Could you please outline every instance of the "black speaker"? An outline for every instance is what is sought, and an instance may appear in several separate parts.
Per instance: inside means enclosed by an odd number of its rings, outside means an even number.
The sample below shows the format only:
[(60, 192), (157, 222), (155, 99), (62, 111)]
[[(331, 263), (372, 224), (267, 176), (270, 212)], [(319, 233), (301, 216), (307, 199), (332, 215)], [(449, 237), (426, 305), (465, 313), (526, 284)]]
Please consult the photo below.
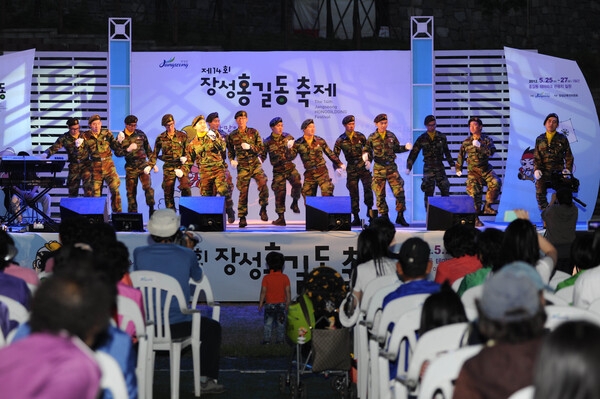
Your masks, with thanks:
[(351, 231), (351, 202), (349, 196), (335, 197), (306, 197), (306, 230), (317, 230), (321, 231), (340, 230)]
[(68, 197), (66, 198), (61, 198), (60, 203), (60, 210), (61, 220), (76, 217), (84, 217), (90, 223), (102, 223), (108, 221), (108, 211), (106, 205), (106, 197), (82, 197), (72, 198)]
[(112, 213), (112, 225), (116, 231), (135, 231), (140, 232), (144, 231), (143, 222), (143, 217), (141, 213)]
[(179, 212), (181, 216), (181, 225), (192, 230), (199, 231), (226, 231), (225, 197), (218, 196), (214, 197), (180, 197), (179, 202)]
[(466, 224), (474, 226), (476, 217), (473, 198), (469, 196), (452, 196), (446, 197), (438, 196), (428, 197), (427, 224), (427, 230), (446, 230), (450, 227), (456, 224)]

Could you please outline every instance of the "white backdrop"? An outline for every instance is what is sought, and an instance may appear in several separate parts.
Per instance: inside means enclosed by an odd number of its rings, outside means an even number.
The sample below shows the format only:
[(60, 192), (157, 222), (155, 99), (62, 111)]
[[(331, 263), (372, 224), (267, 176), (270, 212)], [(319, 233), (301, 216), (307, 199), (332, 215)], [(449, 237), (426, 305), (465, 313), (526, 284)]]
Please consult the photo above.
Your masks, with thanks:
[[(378, 113), (388, 113), (389, 130), (393, 131), (403, 143), (410, 139), (410, 51), (364, 51), (360, 52), (174, 52), (132, 53), (132, 112), (139, 117), (138, 127), (147, 133), (153, 145), (156, 136), (164, 130), (159, 123), (163, 114), (168, 113), (174, 114), (177, 129), (181, 130), (200, 114), (219, 113), (222, 129), (228, 132), (236, 128), (234, 114), (242, 108), (248, 112), (248, 126), (258, 129), (264, 139), (270, 134), (269, 121), (277, 115), (283, 118), (285, 131), (297, 138), (301, 135), (300, 125), (307, 117), (315, 120), (316, 134), (324, 138), (332, 149), (337, 137), (344, 131), (341, 121), (346, 114), (356, 115), (356, 129), (367, 135), (375, 130), (373, 119)], [(258, 203), (255, 183), (251, 181), (248, 219), (258, 220)], [(335, 186), (334, 196), (347, 195), (344, 176), (338, 176), (333, 170), (331, 163), (327, 161)], [(159, 207), (164, 207), (160, 174), (153, 174), (155, 194)], [(305, 220), (304, 209), (301, 214), (285, 213), (288, 220)], [(271, 219), (275, 217), (273, 192), (271, 192), (268, 210)], [(271, 182), (272, 168), (268, 160), (264, 168)], [(392, 192), (388, 190), (389, 208), (394, 209)], [(235, 188), (233, 197), (237, 212), (238, 192)], [(404, 165), (407, 153), (400, 155), (399, 165)], [(305, 171), (297, 158), (296, 163), (301, 174)], [(138, 202), (144, 204), (142, 193), (139, 189)], [(366, 217), (364, 205), (361, 205), (361, 216)], [(230, 167), (235, 183), (236, 172)], [(408, 178), (406, 190), (412, 189)], [(198, 195), (198, 189), (194, 188), (194, 195)]]

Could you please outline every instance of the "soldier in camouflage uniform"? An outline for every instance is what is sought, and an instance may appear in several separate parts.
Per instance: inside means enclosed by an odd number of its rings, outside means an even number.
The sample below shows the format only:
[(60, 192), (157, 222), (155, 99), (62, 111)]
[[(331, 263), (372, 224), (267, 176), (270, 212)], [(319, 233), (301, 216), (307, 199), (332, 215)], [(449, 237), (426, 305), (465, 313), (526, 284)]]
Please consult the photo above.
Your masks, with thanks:
[(409, 175), (420, 151), (423, 150), (423, 175), (421, 189), (424, 193), (424, 199), (425, 209), (427, 209), (428, 201), (428, 197), (433, 196), (436, 185), (439, 189), (442, 196), (450, 196), (450, 184), (443, 165), (444, 158), (448, 162), (450, 169), (455, 164), (448, 147), (446, 135), (443, 134), (436, 130), (436, 118), (432, 115), (427, 115), (424, 121), (427, 131), (418, 137), (414, 144), (413, 148), (408, 156), (406, 166), (406, 174)]
[(354, 218), (352, 222), (352, 226), (360, 226), (361, 222), (359, 214), (359, 179), (362, 183), (364, 196), (364, 202), (367, 207), (367, 215), (370, 216), (370, 211), (373, 206), (372, 175), (369, 169), (366, 169), (362, 156), (362, 150), (367, 141), (365, 136), (360, 132), (355, 131), (355, 118), (352, 114), (343, 118), (342, 123), (345, 128), (345, 132), (338, 137), (335, 143), (333, 151), (338, 158), (341, 152), (343, 152), (346, 160), (347, 168), (347, 179), (346, 186), (349, 192), (351, 200), (351, 208)]
[(264, 162), (268, 154), (273, 170), (273, 179), (271, 187), (275, 195), (276, 211), (278, 218), (271, 223), (278, 226), (286, 226), (286, 222), (284, 217), (286, 192), (286, 181), (289, 181), (291, 185), (291, 195), (293, 200), (290, 209), (295, 213), (300, 213), (298, 206), (298, 200), (301, 194), (301, 177), (294, 163), (288, 159), (287, 148), (287, 142), (291, 141), (293, 144), (294, 138), (288, 133), (283, 132), (283, 125), (282, 118), (276, 117), (271, 120), (269, 124), (273, 133), (264, 140), (264, 151), (260, 158)]
[(553, 174), (571, 175), (573, 171), (574, 157), (572, 153), (568, 139), (566, 136), (556, 131), (559, 123), (559, 119), (557, 114), (551, 113), (544, 119), (544, 125), (547, 131), (536, 138), (534, 153), (534, 171), (536, 191), (536, 197), (539, 209), (543, 210), (548, 206), (547, 193), (547, 189), (551, 184), (551, 179)]
[(228, 218), (232, 223), (235, 218), (235, 214), (233, 210), (233, 203), (229, 189), (227, 179), (225, 173), (227, 167), (222, 158), (222, 152), (225, 151), (226, 145), (225, 141), (218, 131), (209, 130), (204, 118), (201, 114), (193, 120), (192, 125), (196, 132), (196, 137), (188, 145), (187, 153), (190, 155), (192, 163), (195, 162), (198, 166), (200, 173), (200, 192), (202, 196), (212, 196), (219, 195), (225, 198), (225, 205)]
[(324, 154), (331, 160), (335, 168), (340, 172), (345, 169), (345, 166), (336, 155), (328, 146), (324, 139), (315, 135), (315, 128), (313, 119), (306, 119), (302, 124), (303, 136), (299, 138), (293, 143), (288, 140), (289, 155), (289, 159), (292, 160), (299, 154), (305, 169), (304, 176), (304, 182), (302, 188), (302, 194), (306, 202), (306, 196), (316, 196), (317, 190), (320, 187), (322, 196), (333, 196), (334, 189), (334, 185), (331, 180), (323, 155)]
[[(228, 134), (220, 129), (220, 120), (219, 116), (217, 112), (213, 112), (208, 115), (206, 119), (208, 126), (209, 130), (219, 134), (226, 143)], [(232, 198), (234, 186), (231, 174), (228, 168), (227, 159), (227, 152), (225, 148), (222, 152), (223, 163), (224, 167), (224, 171), (228, 187), (228, 192), (227, 196)], [(228, 213), (228, 223), (234, 223), (235, 219), (235, 214), (231, 208), (231, 212)]]
[[(482, 133), (482, 122), (480, 118), (476, 117), (470, 117), (469, 122), (470, 136), (462, 142), (456, 162), (456, 173), (458, 177), (462, 176), (462, 167), (466, 159), (468, 172), (467, 176), (466, 187), (467, 194), (474, 199), (475, 210), (478, 215), (481, 211), (483, 186), (487, 184), (486, 202), (482, 213), (488, 215), (496, 215), (497, 211), (491, 208), (491, 204), (497, 199), (501, 186), (501, 182), (495, 173), (489, 162), (489, 158), (495, 154), (496, 150), (493, 139)], [(484, 225), (477, 216), (475, 223), (476, 227), (480, 227)]]
[(122, 213), (122, 205), (119, 188), (120, 181), (112, 156), (113, 150), (118, 155), (124, 155), (123, 150), (112, 133), (106, 129), (102, 129), (102, 125), (100, 116), (96, 114), (89, 118), (88, 122), (90, 129), (84, 133), (85, 141), (90, 151), (90, 157), (92, 161), (92, 180), (91, 180), (93, 196), (100, 197), (102, 193), (102, 185), (105, 180), (111, 194), (111, 208), (113, 213)]
[(248, 190), (251, 178), (254, 178), (257, 184), (259, 192), (259, 203), (261, 206), (259, 213), (261, 220), (268, 221), (268, 217), (266, 209), (268, 204), (269, 194), (267, 184), (268, 180), (263, 170), (260, 156), (264, 150), (262, 139), (256, 129), (247, 127), (247, 115), (246, 111), (241, 110), (235, 113), (235, 119), (238, 126), (227, 138), (227, 145), (228, 155), (231, 165), (237, 168), (237, 184), (236, 186), (240, 193), (238, 203), (239, 227), (243, 228), (247, 226), (246, 216), (248, 211), (247, 205), (248, 199)]
[(187, 141), (187, 134), (176, 129), (173, 115), (169, 114), (165, 114), (161, 120), (161, 124), (166, 130), (156, 137), (153, 156), (154, 160), (159, 159), (164, 162), (163, 169), (163, 179), (162, 186), (164, 193), (165, 204), (166, 208), (175, 209), (174, 197), (175, 181), (179, 179), (179, 187), (182, 197), (191, 196), (191, 189), (189, 179), (189, 172), (188, 159), (186, 151)]
[(68, 118), (67, 123), (69, 131), (60, 136), (53, 145), (44, 152), (46, 157), (51, 156), (63, 147), (66, 150), (69, 164), (67, 181), (68, 193), (69, 197), (77, 197), (80, 185), (83, 186), (84, 196), (91, 197), (92, 193), (91, 179), (92, 173), (89, 149), (85, 143), (84, 137), (80, 130), (79, 120), (76, 118)]
[(410, 142), (402, 146), (393, 132), (387, 130), (388, 120), (386, 114), (379, 114), (374, 119), (377, 130), (368, 137), (367, 142), (363, 150), (363, 159), (365, 162), (365, 166), (368, 170), (372, 161), (374, 162), (372, 187), (376, 197), (378, 211), (380, 216), (389, 218), (388, 214), (389, 210), (386, 200), (386, 180), (391, 188), (396, 200), (396, 205), (397, 217), (395, 223), (407, 227), (409, 226), (405, 219), (403, 214), (406, 208), (405, 202), (404, 181), (400, 175), (395, 161), (396, 157), (396, 153), (402, 153), (410, 150), (412, 146)]
[(150, 147), (148, 139), (145, 133), (137, 128), (137, 124), (138, 118), (134, 115), (129, 115), (124, 119), (125, 129), (117, 134), (117, 141), (122, 147), (125, 153), (126, 188), (127, 194), (128, 212), (133, 213), (138, 213), (137, 200), (137, 190), (138, 178), (141, 183), (145, 194), (146, 203), (149, 208), (149, 216), (153, 214), (155, 205), (154, 192), (151, 181), (150, 172), (152, 168), (157, 172), (156, 160)]

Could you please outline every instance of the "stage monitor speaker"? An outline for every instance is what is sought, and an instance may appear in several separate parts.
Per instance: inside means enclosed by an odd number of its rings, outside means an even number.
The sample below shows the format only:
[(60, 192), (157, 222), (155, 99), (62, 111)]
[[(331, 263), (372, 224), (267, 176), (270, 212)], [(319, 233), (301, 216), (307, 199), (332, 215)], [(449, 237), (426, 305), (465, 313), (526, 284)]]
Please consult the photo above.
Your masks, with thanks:
[(473, 198), (465, 195), (466, 196), (452, 196), (446, 197), (438, 196), (428, 197), (427, 226), (427, 230), (446, 230), (450, 227), (456, 224), (464, 224), (474, 226), (476, 217)]
[(122, 231), (129, 232), (127, 231), (144, 232), (143, 221), (143, 217), (141, 213), (112, 213), (112, 225), (116, 231)]
[(216, 197), (180, 197), (179, 202), (179, 212), (181, 216), (181, 225), (192, 230), (199, 231), (226, 231), (225, 197), (218, 196)]
[(306, 199), (306, 230), (317, 230), (321, 231), (340, 230), (351, 231), (351, 202), (349, 196), (335, 197), (312, 197), (308, 196)]
[(106, 203), (106, 197), (82, 197), (72, 198), (69, 197), (60, 199), (60, 210), (61, 220), (77, 217), (84, 217), (90, 224), (108, 222), (108, 211)]

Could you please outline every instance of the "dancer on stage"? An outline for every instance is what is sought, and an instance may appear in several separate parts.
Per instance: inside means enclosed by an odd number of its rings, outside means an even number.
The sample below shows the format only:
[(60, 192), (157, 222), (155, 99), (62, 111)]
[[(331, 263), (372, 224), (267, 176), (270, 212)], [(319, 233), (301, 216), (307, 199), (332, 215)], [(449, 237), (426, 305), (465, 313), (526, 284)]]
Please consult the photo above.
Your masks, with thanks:
[[(228, 134), (224, 131), (220, 129), (220, 120), (218, 112), (212, 112), (206, 117), (206, 121), (208, 125), (209, 130), (219, 134), (226, 143), (227, 141)], [(234, 187), (232, 177), (228, 167), (227, 160), (227, 152), (225, 148), (222, 152), (222, 156), (224, 168), (224, 171), (228, 187), (228, 196), (232, 198), (233, 191)], [(232, 224), (235, 220), (235, 214), (232, 209), (230, 213), (228, 213), (228, 223)], [(214, 194), (216, 195), (216, 191)]]
[(427, 115), (424, 121), (427, 131), (418, 137), (414, 144), (413, 148), (408, 156), (406, 166), (406, 174), (409, 175), (420, 151), (423, 150), (423, 175), (421, 189), (424, 193), (424, 199), (425, 209), (427, 209), (428, 203), (428, 197), (433, 196), (436, 185), (439, 189), (442, 196), (450, 196), (450, 184), (443, 165), (444, 158), (448, 163), (450, 168), (455, 165), (447, 143), (447, 136), (436, 130), (436, 118), (432, 115)]
[(360, 226), (361, 222), (359, 214), (359, 203), (360, 199), (358, 182), (361, 181), (363, 188), (364, 202), (367, 208), (367, 214), (370, 218), (370, 211), (373, 206), (372, 175), (370, 170), (365, 167), (365, 163), (362, 157), (362, 152), (367, 140), (364, 134), (355, 130), (355, 117), (352, 115), (348, 115), (342, 119), (342, 124), (345, 128), (345, 132), (338, 137), (335, 143), (333, 151), (338, 157), (342, 151), (346, 159), (347, 169), (347, 180), (346, 184), (351, 200), (351, 210), (354, 218), (352, 222), (352, 226)]
[(154, 192), (151, 181), (150, 172), (154, 167), (154, 173), (158, 172), (158, 168), (156, 165), (156, 159), (153, 152), (150, 147), (148, 139), (145, 133), (137, 127), (138, 118), (134, 115), (129, 115), (124, 119), (125, 126), (124, 130), (118, 133), (117, 140), (125, 152), (126, 189), (127, 193), (128, 212), (133, 213), (138, 213), (137, 200), (137, 190), (138, 178), (141, 183), (145, 194), (146, 203), (149, 208), (149, 215), (153, 215), (155, 203)]
[(293, 142), (288, 140), (287, 144), (289, 151), (290, 160), (293, 160), (299, 153), (305, 169), (304, 176), (304, 182), (301, 191), (305, 201), (307, 196), (316, 196), (317, 190), (320, 187), (322, 196), (333, 196), (334, 189), (334, 185), (331, 180), (323, 155), (324, 153), (332, 162), (336, 170), (340, 172), (346, 168), (345, 166), (328, 146), (324, 139), (315, 135), (315, 127), (313, 119), (307, 119), (300, 125), (304, 135)]
[(189, 175), (188, 158), (186, 153), (187, 137), (186, 133), (180, 131), (175, 128), (175, 121), (172, 114), (165, 114), (161, 120), (161, 125), (165, 127), (165, 131), (156, 138), (154, 150), (153, 159), (159, 159), (164, 162), (163, 169), (163, 178), (162, 187), (164, 192), (165, 206), (170, 209), (175, 209), (174, 196), (175, 180), (179, 180), (179, 187), (181, 191), (181, 197), (191, 196), (191, 191), (189, 179)]
[(197, 133), (196, 138), (192, 142), (188, 144), (187, 153), (191, 156), (191, 161), (196, 163), (200, 171), (200, 194), (203, 196), (214, 196), (217, 194), (225, 198), (225, 204), (228, 220), (235, 220), (235, 215), (233, 208), (233, 203), (229, 189), (225, 172), (227, 168), (223, 161), (222, 154), (226, 147), (226, 142), (218, 131), (209, 130), (204, 117), (201, 115), (193, 119), (192, 126)]
[[(547, 193), (548, 186), (551, 185), (553, 174), (560, 174), (568, 176), (572, 175), (573, 170), (574, 158), (570, 146), (568, 138), (564, 135), (556, 131), (559, 124), (559, 116), (555, 113), (548, 114), (543, 122), (547, 131), (536, 138), (534, 153), (534, 172), (536, 191), (536, 197), (539, 209), (542, 211), (548, 206)], [(557, 189), (560, 187), (553, 187)]]
[(259, 133), (256, 129), (247, 127), (247, 111), (241, 110), (235, 113), (235, 118), (238, 128), (231, 132), (227, 139), (228, 156), (232, 166), (237, 168), (237, 187), (240, 193), (238, 203), (239, 227), (243, 228), (247, 226), (246, 216), (248, 212), (247, 201), (248, 203), (248, 190), (251, 178), (255, 179), (258, 187), (260, 210), (259, 215), (262, 221), (268, 221), (268, 217), (266, 209), (268, 203), (269, 193), (267, 185), (268, 180), (261, 163), (260, 156), (264, 150), (262, 139)]
[(389, 218), (388, 214), (389, 210), (386, 200), (386, 180), (390, 186), (396, 200), (396, 206), (397, 216), (395, 223), (405, 227), (409, 226), (404, 217), (404, 212), (406, 208), (405, 202), (404, 181), (398, 171), (396, 161), (396, 153), (401, 153), (406, 152), (412, 149), (412, 144), (408, 143), (401, 145), (393, 132), (387, 130), (388, 124), (388, 119), (386, 114), (379, 114), (373, 119), (376, 126), (376, 131), (369, 136), (366, 144), (363, 150), (363, 158), (366, 168), (370, 170), (371, 162), (374, 161), (372, 186), (376, 197), (378, 212), (380, 216)]
[(58, 137), (55, 143), (42, 154), (43, 157), (50, 157), (63, 147), (66, 150), (69, 164), (68, 169), (67, 184), (69, 197), (77, 197), (80, 185), (82, 186), (85, 197), (92, 197), (91, 174), (91, 163), (89, 149), (85, 143), (83, 135), (80, 131), (80, 124), (78, 118), (68, 118), (67, 123), (69, 131)]
[(288, 133), (283, 132), (283, 122), (281, 117), (275, 117), (270, 121), (269, 125), (272, 131), (271, 135), (264, 140), (264, 151), (260, 158), (264, 163), (268, 154), (273, 170), (273, 179), (271, 187), (275, 195), (276, 211), (278, 218), (271, 223), (278, 226), (287, 226), (284, 215), (285, 211), (286, 185), (286, 181), (289, 181), (292, 187), (291, 191), (292, 203), (290, 209), (295, 213), (300, 213), (298, 206), (298, 200), (301, 194), (301, 177), (294, 163), (288, 158), (287, 149), (287, 142), (294, 142), (293, 136)]
[[(111, 194), (111, 208), (113, 213), (122, 213), (122, 204), (119, 189), (120, 181), (112, 156), (113, 151), (119, 156), (124, 156), (124, 149), (120, 145), (112, 132), (106, 129), (102, 129), (102, 123), (99, 115), (95, 114), (89, 118), (88, 123), (90, 130), (84, 132), (85, 142), (90, 151), (90, 156), (92, 163), (92, 178), (91, 182), (93, 195), (95, 197), (100, 197), (102, 193), (102, 185), (105, 181)], [(129, 152), (137, 148), (133, 145), (125, 150)]]
[[(490, 206), (497, 199), (501, 186), (501, 181), (495, 173), (489, 162), (489, 158), (497, 151), (492, 138), (482, 133), (482, 120), (478, 117), (470, 117), (468, 124), (471, 135), (462, 142), (456, 162), (456, 175), (461, 177), (463, 164), (466, 160), (468, 171), (466, 185), (467, 194), (474, 199), (475, 210), (478, 215), (481, 211), (483, 186), (487, 185), (486, 201), (483, 210), (483, 215), (496, 215), (497, 211)], [(475, 227), (480, 227), (484, 225), (477, 215), (475, 222)]]

